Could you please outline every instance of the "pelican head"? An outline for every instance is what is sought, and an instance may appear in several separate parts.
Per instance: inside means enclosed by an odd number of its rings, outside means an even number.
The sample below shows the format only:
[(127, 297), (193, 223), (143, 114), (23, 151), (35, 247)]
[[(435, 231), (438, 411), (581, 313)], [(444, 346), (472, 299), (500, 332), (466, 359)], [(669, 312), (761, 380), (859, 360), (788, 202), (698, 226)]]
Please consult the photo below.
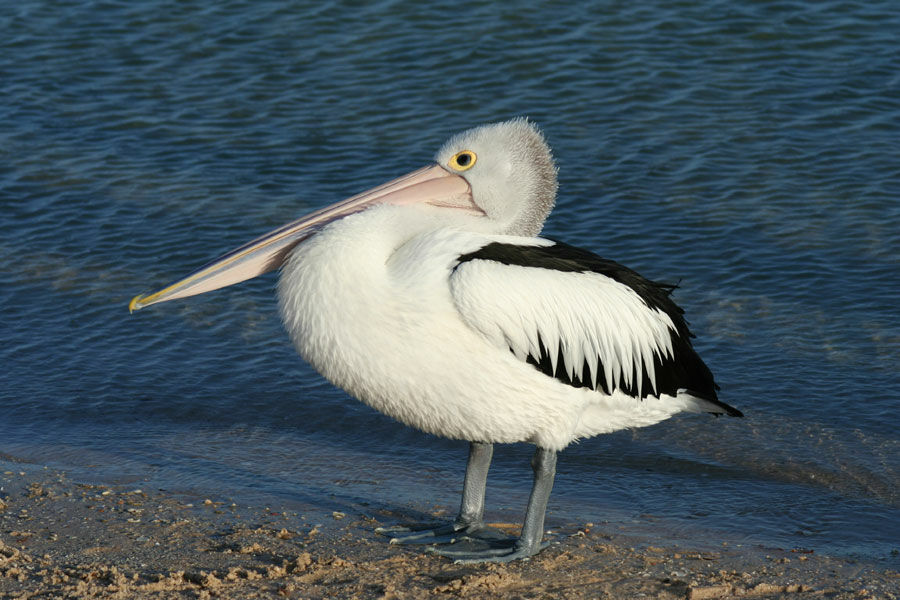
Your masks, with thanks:
[(538, 127), (523, 117), (509, 121), (477, 127), (455, 135), (445, 143), (435, 156), (436, 163), (466, 179), (472, 190), (474, 201), (492, 223), (491, 232), (531, 237), (538, 234), (554, 205), (557, 191), (557, 172), (550, 149)]
[(421, 205), (448, 211), (455, 217), (462, 217), (452, 222), (480, 231), (525, 236), (537, 236), (554, 204), (557, 188), (556, 170), (550, 149), (536, 125), (522, 117), (509, 121), (477, 127), (456, 135), (446, 142), (435, 156), (435, 163), (289, 223), (221, 256), (182, 279), (152, 294), (135, 296), (128, 307), (132, 311), (160, 302), (196, 295), (235, 284), (281, 267), (292, 249), (331, 222), (378, 205)]

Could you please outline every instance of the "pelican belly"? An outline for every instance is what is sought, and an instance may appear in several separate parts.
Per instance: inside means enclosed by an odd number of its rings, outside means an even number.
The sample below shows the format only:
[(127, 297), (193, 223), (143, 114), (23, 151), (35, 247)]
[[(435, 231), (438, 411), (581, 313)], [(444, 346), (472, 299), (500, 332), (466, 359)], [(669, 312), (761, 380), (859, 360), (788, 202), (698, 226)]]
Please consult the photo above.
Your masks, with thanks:
[(278, 290), (281, 315), (297, 351), (328, 380), (375, 409), (410, 426), (442, 437), (489, 442), (532, 442), (549, 449), (561, 449), (575, 439), (632, 426), (652, 424), (681, 410), (675, 403), (648, 397), (643, 403), (623, 394), (606, 395), (589, 389), (565, 385), (516, 358), (508, 348), (501, 348), (461, 320), (450, 294), (448, 279), (459, 255), (484, 245), (488, 236), (448, 228), (424, 227), (417, 232), (397, 225), (404, 215), (390, 206), (354, 215), (332, 224), (295, 249), (283, 267)]

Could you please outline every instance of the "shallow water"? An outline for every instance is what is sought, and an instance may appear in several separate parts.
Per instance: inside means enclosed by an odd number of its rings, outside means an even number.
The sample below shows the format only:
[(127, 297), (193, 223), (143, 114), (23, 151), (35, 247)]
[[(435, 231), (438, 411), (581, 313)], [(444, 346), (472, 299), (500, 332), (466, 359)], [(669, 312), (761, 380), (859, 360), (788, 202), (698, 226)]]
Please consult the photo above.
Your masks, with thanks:
[[(900, 332), (900, 14), (892, 2), (618, 3), (590, 5), (409, 7), (393, 2), (357, 5), (286, 2), (103, 2), (79, 4), (22, 1), (0, 14), (0, 385), (0, 455), (72, 470), (82, 477), (314, 508), (375, 506), (423, 511), (456, 509), (466, 444), (426, 436), (390, 421), (329, 386), (294, 354), (278, 320), (271, 277), (128, 316), (127, 302), (276, 225), (424, 164), (448, 135), (476, 124), (527, 114), (543, 127), (560, 164), (560, 198), (544, 232), (630, 265), (650, 278), (681, 282), (676, 298), (687, 311), (699, 349), (722, 385), (722, 399), (746, 412), (745, 420), (683, 416), (653, 427), (584, 441), (561, 454), (549, 525), (591, 521), (679, 541), (796, 547), (896, 562), (900, 530), (900, 395), (897, 374)], [(530, 487), (529, 447), (498, 448), (487, 503), (505, 517), (518, 518)]]

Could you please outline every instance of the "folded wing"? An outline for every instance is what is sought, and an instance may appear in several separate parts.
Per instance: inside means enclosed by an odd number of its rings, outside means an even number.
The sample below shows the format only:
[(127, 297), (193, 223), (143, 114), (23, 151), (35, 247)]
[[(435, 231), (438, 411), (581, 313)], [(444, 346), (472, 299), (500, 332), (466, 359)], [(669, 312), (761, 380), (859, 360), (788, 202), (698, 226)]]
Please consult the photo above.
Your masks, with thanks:
[(704, 401), (704, 410), (717, 413), (741, 414), (718, 400), (712, 374), (691, 346), (691, 336), (681, 310), (669, 297), (675, 286), (653, 282), (615, 262), (571, 246), (550, 240), (534, 239), (487, 243), (478, 250), (460, 256), (450, 278), (451, 292), (459, 312), (466, 322), (496, 344), (544, 373), (574, 387), (587, 387), (610, 395), (615, 389), (635, 397), (687, 394)]

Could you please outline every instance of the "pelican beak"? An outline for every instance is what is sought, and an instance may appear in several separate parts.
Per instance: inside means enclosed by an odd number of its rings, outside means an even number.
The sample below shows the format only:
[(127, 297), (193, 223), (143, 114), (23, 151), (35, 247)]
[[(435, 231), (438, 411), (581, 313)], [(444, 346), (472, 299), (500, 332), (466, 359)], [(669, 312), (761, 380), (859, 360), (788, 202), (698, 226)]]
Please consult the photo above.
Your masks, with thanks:
[(470, 186), (464, 178), (449, 172), (439, 165), (432, 165), (412, 172), (404, 176), (315, 212), (281, 227), (221, 256), (185, 277), (154, 293), (135, 296), (128, 305), (131, 312), (160, 302), (192, 296), (235, 284), (279, 268), (284, 262), (292, 249), (328, 223), (378, 204), (398, 205), (420, 203), (464, 210), (474, 214), (484, 215), (483, 211), (474, 203)]

